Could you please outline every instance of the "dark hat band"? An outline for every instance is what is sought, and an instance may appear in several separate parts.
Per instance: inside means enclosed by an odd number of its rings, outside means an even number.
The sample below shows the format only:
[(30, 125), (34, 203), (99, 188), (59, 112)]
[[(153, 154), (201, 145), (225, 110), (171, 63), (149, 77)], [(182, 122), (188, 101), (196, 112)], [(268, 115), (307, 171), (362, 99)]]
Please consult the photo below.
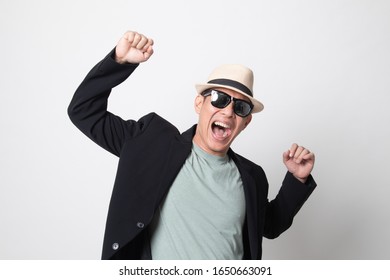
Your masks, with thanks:
[(252, 97), (253, 97), (253, 95), (250, 89), (243, 84), (239, 82), (233, 80), (227, 79), (216, 79), (208, 81), (208, 84), (218, 84), (233, 87), (247, 94)]

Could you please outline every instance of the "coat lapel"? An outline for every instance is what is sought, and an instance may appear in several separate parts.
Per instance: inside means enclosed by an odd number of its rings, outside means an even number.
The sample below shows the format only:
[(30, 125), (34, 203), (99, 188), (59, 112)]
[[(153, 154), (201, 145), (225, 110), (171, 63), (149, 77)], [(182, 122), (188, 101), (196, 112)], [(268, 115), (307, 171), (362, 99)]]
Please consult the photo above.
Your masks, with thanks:
[[(256, 184), (254, 178), (249, 173), (250, 167), (245, 166), (245, 163), (230, 149), (228, 153), (229, 155), (234, 161), (240, 173), (244, 188), (245, 199), (246, 203), (246, 220), (247, 230), (249, 242), (250, 251), (252, 259), (257, 259), (258, 253), (259, 232), (257, 220), (258, 212), (258, 207)], [(242, 232), (246, 232), (245, 230)]]
[(166, 164), (161, 172), (166, 176), (162, 176), (162, 179), (160, 183), (159, 192), (157, 196), (158, 201), (156, 205), (160, 205), (165, 196), (180, 170), (185, 162), (191, 151), (192, 145), (192, 139), (196, 128), (196, 124), (194, 126), (182, 134), (177, 136), (173, 138), (168, 148)]

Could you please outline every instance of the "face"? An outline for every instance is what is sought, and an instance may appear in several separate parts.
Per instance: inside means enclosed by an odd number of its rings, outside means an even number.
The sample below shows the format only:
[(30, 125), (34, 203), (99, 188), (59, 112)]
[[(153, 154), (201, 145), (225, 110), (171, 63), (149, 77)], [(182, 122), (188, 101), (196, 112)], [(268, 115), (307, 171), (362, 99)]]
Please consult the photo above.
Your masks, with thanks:
[[(252, 119), (252, 115), (243, 118), (235, 114), (233, 110), (233, 101), (226, 107), (221, 109), (213, 106), (210, 101), (210, 96), (205, 97), (198, 95), (195, 100), (195, 111), (198, 113), (199, 117), (196, 133), (193, 139), (197, 145), (210, 154), (221, 156), (225, 156), (234, 139), (245, 129)], [(249, 98), (233, 90), (222, 88), (215, 88), (215, 89), (226, 93), (232, 97), (249, 101)]]

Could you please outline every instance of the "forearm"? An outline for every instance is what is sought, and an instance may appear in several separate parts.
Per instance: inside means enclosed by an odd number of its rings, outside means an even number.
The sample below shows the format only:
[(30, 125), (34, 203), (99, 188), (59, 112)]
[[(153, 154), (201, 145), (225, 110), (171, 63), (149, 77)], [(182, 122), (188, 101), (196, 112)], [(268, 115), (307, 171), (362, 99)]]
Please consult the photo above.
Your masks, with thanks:
[(264, 232), (264, 236), (268, 238), (275, 238), (290, 227), (295, 216), (316, 187), (316, 183), (311, 175), (307, 179), (304, 184), (294, 177), (291, 173), (287, 172), (277, 196), (268, 204), (266, 212), (266, 220)]
[(83, 133), (103, 147), (116, 155), (124, 135), (125, 125), (123, 120), (107, 111), (108, 98), (113, 88), (121, 83), (128, 78), (131, 73), (137, 68), (138, 64), (119, 64), (113, 59), (114, 51), (112, 51), (90, 71), (83, 81), (77, 89), (68, 107), (68, 114), (71, 120)]
[(77, 89), (72, 99), (68, 108), (68, 112), (69, 116), (76, 126), (77, 126), (86, 121), (97, 114), (100, 115), (105, 113), (107, 109), (107, 100), (110, 94), (112, 88), (113, 88), (127, 79), (130, 74), (135, 70), (138, 64), (128, 64), (124, 65), (116, 63), (113, 57), (114, 51), (112, 51), (91, 70)]

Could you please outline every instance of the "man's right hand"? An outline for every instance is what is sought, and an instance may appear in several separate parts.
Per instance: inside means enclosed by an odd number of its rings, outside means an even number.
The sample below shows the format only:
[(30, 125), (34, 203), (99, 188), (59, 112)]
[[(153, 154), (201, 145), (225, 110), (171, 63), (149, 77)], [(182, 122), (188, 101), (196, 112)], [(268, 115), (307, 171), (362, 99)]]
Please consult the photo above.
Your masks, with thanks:
[(115, 58), (116, 62), (123, 64), (127, 63), (131, 63), (135, 64), (147, 61), (153, 53), (153, 40), (139, 33), (132, 31), (127, 31), (122, 37), (119, 41), (116, 47)]

